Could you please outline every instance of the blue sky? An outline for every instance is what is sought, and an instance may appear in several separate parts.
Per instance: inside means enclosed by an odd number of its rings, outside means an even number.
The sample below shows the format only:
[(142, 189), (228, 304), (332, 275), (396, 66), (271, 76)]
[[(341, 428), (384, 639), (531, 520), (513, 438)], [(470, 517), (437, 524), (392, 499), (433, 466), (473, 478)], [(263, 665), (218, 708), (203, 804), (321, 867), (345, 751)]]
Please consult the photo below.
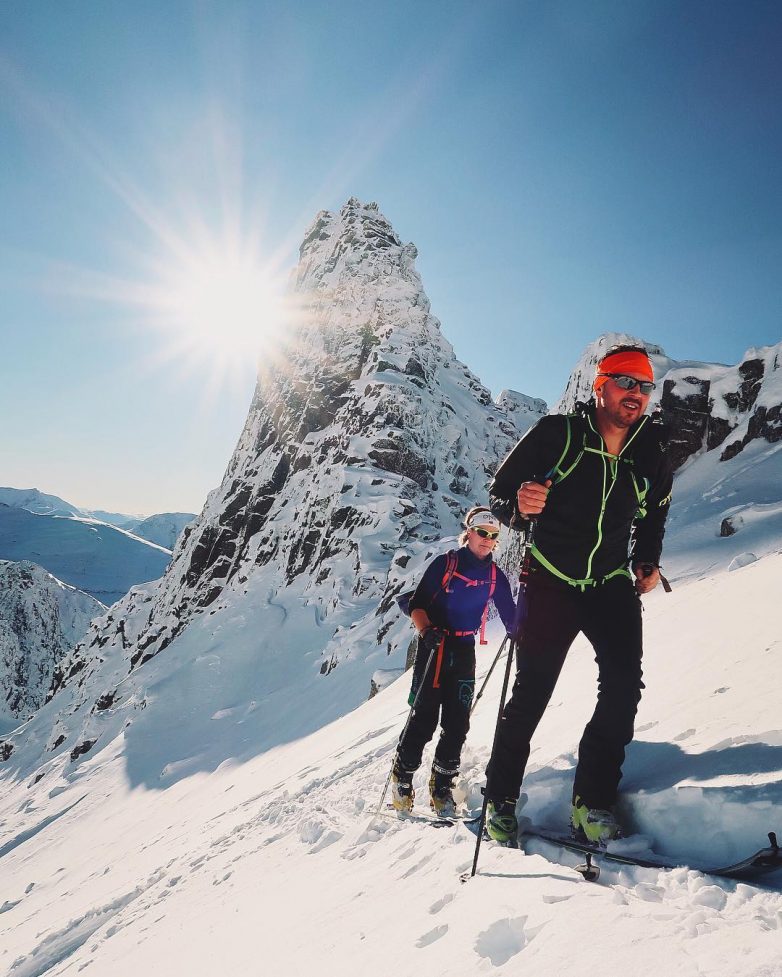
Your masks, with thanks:
[[(554, 403), (583, 347), (603, 331), (628, 331), (660, 344), (674, 358), (736, 363), (746, 349), (782, 339), (781, 59), (782, 5), (773, 1), (451, 2), (137, 3), (9, 0), (0, 7), (0, 328), (2, 439), (0, 484), (41, 488), (81, 505), (125, 511), (199, 510), (209, 489), (218, 484), (243, 424), (254, 384), (250, 365), (217, 383), (209, 359), (171, 357), (163, 333), (143, 324), (132, 296), (194, 238), (250, 239), (281, 274), (293, 265), (303, 231), (318, 209), (337, 209), (350, 195), (377, 202), (403, 239), (416, 242), (424, 285), (456, 353), (496, 392), (508, 386)], [(472, 353), (475, 336), (493, 336), (495, 349)]]

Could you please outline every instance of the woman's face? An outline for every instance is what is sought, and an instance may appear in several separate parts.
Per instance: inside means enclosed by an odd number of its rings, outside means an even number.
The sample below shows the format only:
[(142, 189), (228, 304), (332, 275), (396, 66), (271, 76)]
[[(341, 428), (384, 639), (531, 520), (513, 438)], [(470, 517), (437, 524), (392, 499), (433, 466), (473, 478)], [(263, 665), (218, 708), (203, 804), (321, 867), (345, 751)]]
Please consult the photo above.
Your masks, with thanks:
[(467, 544), (469, 550), (478, 558), (484, 559), (492, 552), (496, 545), (499, 533), (499, 531), (494, 525), (484, 525), (470, 528), (468, 535)]

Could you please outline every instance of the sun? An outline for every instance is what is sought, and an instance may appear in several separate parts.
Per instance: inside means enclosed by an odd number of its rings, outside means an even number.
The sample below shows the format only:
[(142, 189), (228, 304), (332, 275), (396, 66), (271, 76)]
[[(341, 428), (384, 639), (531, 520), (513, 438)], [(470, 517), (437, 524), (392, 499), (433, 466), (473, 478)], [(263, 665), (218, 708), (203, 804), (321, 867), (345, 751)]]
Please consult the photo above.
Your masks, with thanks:
[(218, 390), (257, 375), (261, 366), (272, 361), (289, 338), (292, 323), (291, 300), (286, 294), (285, 281), (277, 263), (263, 256), (260, 250), (246, 241), (201, 240), (197, 243), (178, 247), (159, 263), (152, 280), (141, 290), (142, 318), (145, 326), (155, 332), (154, 357), (162, 367), (172, 363), (179, 374), (206, 375), (210, 389)]
[(291, 288), (287, 242), (275, 249), (264, 248), (258, 234), (238, 232), (238, 222), (216, 232), (202, 220), (189, 221), (190, 235), (161, 220), (157, 246), (143, 253), (131, 252), (134, 274), (118, 278), (74, 268), (69, 276), (69, 290), (77, 294), (106, 301), (131, 313), (122, 319), (141, 337), (139, 368), (144, 372), (164, 372), (169, 379), (186, 383), (198, 379), (201, 398), (207, 403), (218, 400), (228, 388), (243, 396), (249, 383), (285, 369), (285, 353), (305, 315), (307, 303)]
[(162, 313), (167, 314), (169, 325), (193, 351), (220, 358), (256, 357), (264, 345), (278, 332), (282, 325), (282, 301), (268, 272), (252, 256), (211, 254), (197, 257), (170, 273), (168, 282), (162, 293)]

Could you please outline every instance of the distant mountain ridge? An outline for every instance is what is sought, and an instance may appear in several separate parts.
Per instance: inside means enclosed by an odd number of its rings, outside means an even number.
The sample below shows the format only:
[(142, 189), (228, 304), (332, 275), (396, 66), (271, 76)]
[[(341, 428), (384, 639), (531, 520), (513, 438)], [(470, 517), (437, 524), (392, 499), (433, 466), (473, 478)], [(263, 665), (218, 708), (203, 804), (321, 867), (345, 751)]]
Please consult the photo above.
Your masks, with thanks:
[(91, 595), (105, 605), (111, 605), (125, 595), (133, 585), (160, 577), (169, 561), (171, 553), (162, 547), (137, 537), (114, 526), (77, 516), (59, 516), (35, 514), (24, 508), (0, 504), (0, 559), (15, 561), (30, 561), (44, 567), (59, 579)]
[(36, 489), (20, 489), (9, 487), (0, 487), (0, 503), (8, 506), (22, 508), (37, 514), (55, 516), (80, 516), (84, 513), (77, 507), (56, 496), (43, 493)]
[[(106, 523), (134, 534), (172, 550), (176, 539), (186, 524), (196, 518), (196, 513), (166, 512), (145, 516), (99, 510), (93, 510), (76, 506), (54, 495), (43, 493), (38, 488), (22, 489), (10, 487), (0, 487), (0, 504), (21, 508), (36, 514), (90, 519)], [(172, 531), (176, 534), (172, 539)]]
[(159, 513), (139, 521), (129, 523), (126, 528), (134, 534), (168, 549), (173, 550), (179, 537), (187, 526), (198, 517), (193, 513), (176, 513)]

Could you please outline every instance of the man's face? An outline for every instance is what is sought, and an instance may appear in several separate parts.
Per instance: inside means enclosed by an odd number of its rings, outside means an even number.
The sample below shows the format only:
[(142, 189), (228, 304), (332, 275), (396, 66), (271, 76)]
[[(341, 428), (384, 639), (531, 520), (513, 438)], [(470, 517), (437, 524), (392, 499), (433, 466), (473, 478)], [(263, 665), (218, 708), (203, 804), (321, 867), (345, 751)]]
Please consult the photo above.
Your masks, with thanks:
[[(622, 389), (613, 378), (609, 377), (596, 395), (598, 410), (604, 411), (606, 418), (614, 425), (621, 428), (628, 428), (643, 415), (648, 405), (650, 395), (641, 394), (640, 388), (636, 386), (631, 390)], [(625, 374), (639, 380), (647, 380), (648, 378), (635, 373)]]

